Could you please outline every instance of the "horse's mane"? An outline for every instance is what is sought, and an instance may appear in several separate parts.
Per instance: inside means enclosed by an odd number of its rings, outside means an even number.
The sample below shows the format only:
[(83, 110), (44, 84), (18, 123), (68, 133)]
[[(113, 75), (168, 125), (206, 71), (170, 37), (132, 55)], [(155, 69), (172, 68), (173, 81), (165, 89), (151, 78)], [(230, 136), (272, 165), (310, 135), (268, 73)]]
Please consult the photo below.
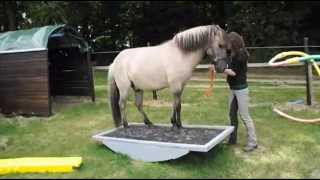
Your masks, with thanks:
[(185, 30), (185, 31), (180, 32), (173, 37), (174, 41), (180, 49), (186, 50), (189, 51), (195, 50), (206, 46), (209, 42), (210, 36), (211, 38), (212, 33), (216, 34), (216, 30), (217, 31), (223, 30), (217, 25), (207, 25), (205, 26), (200, 26)]

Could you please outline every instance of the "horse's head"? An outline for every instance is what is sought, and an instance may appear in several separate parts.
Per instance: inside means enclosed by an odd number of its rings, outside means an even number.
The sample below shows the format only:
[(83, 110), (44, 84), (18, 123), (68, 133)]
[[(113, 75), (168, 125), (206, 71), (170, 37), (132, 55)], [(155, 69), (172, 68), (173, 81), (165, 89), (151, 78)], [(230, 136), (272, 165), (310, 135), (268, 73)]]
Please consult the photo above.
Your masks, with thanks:
[(230, 61), (231, 45), (229, 39), (226, 32), (220, 27), (217, 25), (212, 28), (213, 29), (211, 34), (206, 53), (210, 58), (212, 63), (216, 65), (216, 68), (217, 72), (221, 73), (227, 68)]

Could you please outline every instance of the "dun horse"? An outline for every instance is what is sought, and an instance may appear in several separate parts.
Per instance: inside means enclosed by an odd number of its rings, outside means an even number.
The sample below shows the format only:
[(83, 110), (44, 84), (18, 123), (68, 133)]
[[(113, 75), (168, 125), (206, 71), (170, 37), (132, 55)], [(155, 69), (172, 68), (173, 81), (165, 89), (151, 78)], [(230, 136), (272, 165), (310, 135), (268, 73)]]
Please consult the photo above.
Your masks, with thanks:
[(132, 88), (135, 93), (135, 104), (138, 110), (143, 115), (145, 125), (151, 126), (152, 124), (143, 109), (143, 92), (146, 90), (159, 90), (165, 88), (169, 88), (174, 97), (171, 121), (173, 128), (178, 128), (182, 127), (180, 118), (181, 106), (181, 98), (182, 92), (186, 83), (190, 78), (194, 69), (207, 54), (212, 62), (216, 64), (217, 71), (220, 72), (227, 67), (228, 59), (227, 51), (229, 48), (229, 43), (226, 32), (222, 28), (217, 25), (208, 25), (206, 26), (200, 26), (189, 29), (176, 34), (172, 39), (156, 46), (152, 46), (126, 49), (120, 52), (110, 66), (108, 76), (108, 81), (110, 85), (110, 101), (114, 123), (117, 128), (122, 124), (125, 128), (129, 126), (126, 117), (126, 103), (129, 89)]

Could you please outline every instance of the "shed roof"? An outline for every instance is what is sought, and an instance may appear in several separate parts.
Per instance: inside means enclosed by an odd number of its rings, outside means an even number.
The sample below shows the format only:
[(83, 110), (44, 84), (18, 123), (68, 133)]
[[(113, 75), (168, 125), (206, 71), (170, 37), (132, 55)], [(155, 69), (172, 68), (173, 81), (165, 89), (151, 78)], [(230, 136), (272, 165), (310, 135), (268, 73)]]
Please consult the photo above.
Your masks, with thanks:
[(61, 37), (65, 36), (67, 34), (69, 38), (67, 42), (65, 41), (63, 42), (74, 44), (74, 41), (69, 41), (70, 37), (73, 37), (73, 39), (77, 39), (77, 45), (82, 49), (87, 49), (88, 45), (83, 38), (77, 36), (76, 31), (72, 30), (73, 29), (64, 25), (50, 25), (48, 26), (40, 27), (29, 29), (13, 31), (9, 31), (4, 33), (0, 33), (0, 53), (7, 53), (24, 52), (33, 51), (44, 50), (48, 49), (48, 43), (50, 38), (54, 38)]

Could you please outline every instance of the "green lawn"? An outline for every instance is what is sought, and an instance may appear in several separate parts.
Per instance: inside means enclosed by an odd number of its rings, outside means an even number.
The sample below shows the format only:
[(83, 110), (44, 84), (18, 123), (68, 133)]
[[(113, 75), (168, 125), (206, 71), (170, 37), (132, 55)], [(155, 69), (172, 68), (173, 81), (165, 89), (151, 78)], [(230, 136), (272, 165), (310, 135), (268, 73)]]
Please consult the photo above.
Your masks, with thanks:
[[(316, 174), (320, 178), (320, 125), (303, 124), (289, 121), (280, 117), (271, 111), (272, 104), (284, 103), (290, 100), (305, 98), (305, 90), (302, 85), (294, 89), (291, 85), (281, 86), (270, 84), (254, 83), (250, 84), (250, 95), (251, 99), (250, 112), (255, 122), (260, 149), (251, 153), (243, 153), (242, 148), (246, 142), (246, 132), (242, 122), (240, 122), (239, 133), (239, 144), (231, 146), (222, 142), (207, 153), (191, 153), (179, 159), (160, 163), (146, 163), (132, 160), (125, 156), (117, 154), (92, 139), (92, 135), (113, 128), (113, 124), (107, 96), (106, 72), (95, 72), (96, 103), (85, 101), (76, 105), (70, 106), (63, 104), (58, 104), (54, 106), (55, 115), (49, 118), (25, 118), (20, 116), (13, 118), (6, 118), (0, 115), (0, 158), (30, 157), (45, 156), (83, 156), (83, 165), (72, 173), (60, 174), (13, 174), (2, 176), (0, 178), (307, 178)], [(227, 104), (228, 90), (224, 82), (217, 82), (212, 96), (207, 99), (204, 95), (208, 82), (190, 82), (183, 94), (182, 117), (182, 124), (229, 125)], [(171, 111), (171, 96), (167, 89), (158, 92), (159, 102), (153, 102), (151, 92), (145, 92), (145, 110), (153, 123), (169, 123), (169, 118)], [(132, 96), (130, 96), (128, 107), (128, 116), (129, 122), (142, 122), (141, 117), (132, 102)], [(315, 88), (316, 100), (320, 100), (319, 86)], [(304, 111), (295, 115), (302, 117), (307, 113)], [(320, 113), (313, 113), (312, 117), (319, 117)]]

